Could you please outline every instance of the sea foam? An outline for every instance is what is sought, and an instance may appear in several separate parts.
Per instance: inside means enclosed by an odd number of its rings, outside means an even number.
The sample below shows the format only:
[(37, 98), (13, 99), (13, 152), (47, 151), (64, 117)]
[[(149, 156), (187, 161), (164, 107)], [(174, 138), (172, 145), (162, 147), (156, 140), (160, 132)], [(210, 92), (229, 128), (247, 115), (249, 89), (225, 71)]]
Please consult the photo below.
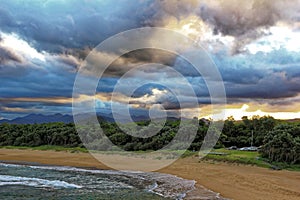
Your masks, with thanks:
[(27, 177), (14, 176), (4, 175), (0, 175), (0, 186), (9, 185), (23, 185), (35, 187), (41, 187), (60, 188), (81, 188), (83, 187), (75, 184), (68, 183), (64, 181), (56, 180), (49, 180), (37, 178)]

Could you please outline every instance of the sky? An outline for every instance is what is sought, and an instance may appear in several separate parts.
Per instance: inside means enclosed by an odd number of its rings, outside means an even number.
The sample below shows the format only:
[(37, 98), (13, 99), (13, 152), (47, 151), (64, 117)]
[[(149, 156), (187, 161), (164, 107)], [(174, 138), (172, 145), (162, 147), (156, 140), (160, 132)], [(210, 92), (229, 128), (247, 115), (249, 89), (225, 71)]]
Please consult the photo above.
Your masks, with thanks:
[[(226, 93), (227, 105), (217, 105), (220, 118), (233, 117), (240, 120), (242, 116), (268, 115), (281, 119), (300, 118), (300, 0), (213, 0), (153, 1), (147, 0), (143, 1), (121, 0), (116, 1), (102, 0), (14, 0), (10, 1), (0, 0), (0, 119), (10, 119), (34, 113), (49, 114), (72, 114), (72, 95), (75, 78), (87, 55), (99, 44), (115, 34), (132, 29), (146, 27), (158, 27), (176, 31), (186, 36), (205, 49), (209, 57), (213, 60), (222, 78)], [(121, 112), (129, 106), (132, 112), (139, 114), (150, 109), (159, 110), (164, 109), (171, 113), (182, 111), (185, 117), (211, 117), (211, 105), (210, 96), (203, 76), (195, 71), (189, 63), (177, 54), (155, 49), (146, 49), (127, 53), (112, 63), (100, 80), (95, 94), (98, 111), (109, 112), (112, 106), (118, 108)], [(114, 93), (114, 87), (125, 73), (139, 65), (157, 63), (169, 66), (184, 76), (187, 81), (181, 81), (166, 67), (141, 68), (136, 69), (135, 73), (125, 79), (123, 90)], [(193, 89), (198, 103), (196, 106), (185, 88), (188, 83)], [(159, 35), (153, 33), (148, 40), (163, 42)], [(84, 103), (89, 97), (81, 94), (74, 99)], [(138, 88), (130, 95), (125, 92), (134, 86)], [(141, 80), (148, 80), (153, 82), (140, 86)], [(162, 84), (176, 88), (176, 94)], [(193, 48), (185, 47), (182, 51), (191, 52)], [(108, 55), (116, 52), (104, 52)], [(102, 60), (96, 60), (100, 66)], [(199, 107), (201, 112), (196, 112)], [(90, 79), (96, 78), (90, 75)]]

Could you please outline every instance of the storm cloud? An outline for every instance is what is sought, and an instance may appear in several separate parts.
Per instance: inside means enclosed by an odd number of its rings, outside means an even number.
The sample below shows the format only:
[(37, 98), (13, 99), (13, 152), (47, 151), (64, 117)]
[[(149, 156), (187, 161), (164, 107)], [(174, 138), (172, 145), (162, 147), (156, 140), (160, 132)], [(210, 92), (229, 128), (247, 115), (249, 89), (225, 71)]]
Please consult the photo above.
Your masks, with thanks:
[[(144, 1), (121, 0), (117, 2), (80, 0), (76, 1), (50, 1), (2, 1), (0, 11), (0, 107), (1, 117), (19, 115), (32, 112), (51, 113), (57, 112), (70, 113), (73, 85), (78, 71), (93, 48), (106, 39), (120, 32), (135, 28), (156, 26), (174, 30), (191, 38), (199, 45), (205, 48), (221, 74), (226, 91), (228, 101), (232, 106), (247, 103), (272, 110), (283, 105), (291, 104), (296, 105), (299, 100), (300, 90), (300, 25), (300, 0), (252, 0), (248, 1), (224, 0)], [(120, 78), (130, 70), (136, 71), (126, 78), (126, 88), (118, 94), (116, 101), (121, 105), (125, 99), (130, 98), (130, 105), (137, 109), (148, 109), (151, 105), (160, 104), (167, 110), (181, 109), (177, 99), (181, 99), (181, 107), (193, 110), (193, 92), (196, 94), (200, 107), (211, 104), (210, 94), (204, 77), (186, 60), (181, 56), (165, 50), (146, 48), (125, 53), (113, 62), (100, 80), (96, 91), (103, 106), (109, 107), (111, 95)], [(102, 51), (101, 61), (97, 55), (94, 60), (99, 66), (109, 57), (124, 51), (124, 49)], [(169, 66), (185, 77), (185, 84), (165, 67), (155, 65), (138, 69), (142, 64), (157, 63)], [(163, 42), (159, 35), (149, 35), (147, 42)], [(177, 95), (166, 89), (163, 84), (175, 86)], [(126, 95), (126, 91), (134, 87), (138, 87), (134, 94)], [(180, 53), (189, 53), (193, 48), (185, 47)], [(141, 81), (148, 80), (153, 82), (147, 85), (139, 85)], [(186, 90), (186, 83), (190, 84), (193, 91)], [(86, 82), (99, 77), (87, 76)], [(174, 41), (175, 44), (181, 45), (181, 41)], [(282, 109), (292, 110), (290, 106)], [(133, 43), (139, 41), (129, 40)]]
[[(269, 34), (268, 29), (273, 26), (279, 23), (284, 23), (295, 28), (300, 28), (294, 24), (300, 21), (300, 0), (294, 0), (289, 1), (279, 0), (251, 0), (247, 1), (233, 0), (213, 0), (209, 1), (201, 0), (197, 0), (175, 1), (155, 1), (155, 8), (160, 11), (155, 15), (153, 17), (152, 25), (165, 26), (172, 19), (176, 19), (178, 24), (190, 16), (198, 16), (197, 21), (194, 19), (190, 26), (198, 30), (200, 33), (201, 26), (198, 25), (199, 21), (209, 25), (214, 35), (220, 34), (224, 36), (231, 36), (235, 38), (235, 43), (231, 50), (233, 54), (239, 53), (245, 45), (265, 35)], [(199, 38), (204, 38), (200, 34)]]
[(2, 31), (9, 32), (14, 32), (20, 34), (26, 41), (31, 41), (38, 50), (44, 50), (57, 53), (62, 52), (70, 48), (80, 49), (89, 46), (94, 47), (105, 39), (119, 32), (134, 28), (141, 27), (145, 19), (148, 19), (147, 12), (142, 12), (141, 8), (146, 11), (149, 1), (135, 2), (128, 0), (123, 0), (115, 4), (103, 1), (67, 1), (35, 1), (31, 2), (23, 1), (9, 1), (1, 2), (1, 8), (0, 13), (1, 19), (0, 23)]

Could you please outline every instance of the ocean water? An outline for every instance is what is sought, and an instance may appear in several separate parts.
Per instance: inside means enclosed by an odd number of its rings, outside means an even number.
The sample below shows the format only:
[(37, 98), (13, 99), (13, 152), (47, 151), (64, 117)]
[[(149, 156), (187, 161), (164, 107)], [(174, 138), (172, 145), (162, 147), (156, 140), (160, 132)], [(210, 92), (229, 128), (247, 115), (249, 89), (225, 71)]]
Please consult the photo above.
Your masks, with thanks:
[(0, 199), (10, 200), (11, 199), (23, 199), (27, 200), (44, 199), (58, 199), (62, 200), (79, 199), (89, 200), (98, 199), (107, 199), (131, 200), (140, 199), (144, 200), (169, 199), (180, 199), (184, 198), (187, 192), (194, 189), (195, 182), (191, 180), (186, 180), (172, 175), (157, 173), (149, 173), (125, 171), (95, 170), (85, 169), (70, 167), (48, 166), (42, 166), (11, 164), (0, 163)]

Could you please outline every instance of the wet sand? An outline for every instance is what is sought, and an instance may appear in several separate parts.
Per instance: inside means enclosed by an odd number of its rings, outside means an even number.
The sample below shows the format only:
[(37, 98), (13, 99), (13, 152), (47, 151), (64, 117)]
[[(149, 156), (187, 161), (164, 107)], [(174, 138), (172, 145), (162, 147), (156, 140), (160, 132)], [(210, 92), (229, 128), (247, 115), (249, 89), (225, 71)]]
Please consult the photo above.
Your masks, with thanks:
[[(221, 194), (221, 196), (232, 199), (241, 200), (264, 200), (268, 199), (273, 200), (300, 200), (300, 172), (295, 172), (283, 170), (281, 171), (275, 171), (268, 169), (251, 166), (223, 163), (218, 163), (199, 161), (197, 157), (189, 157), (187, 158), (179, 159), (173, 164), (158, 171), (159, 172), (176, 175), (183, 178), (197, 181), (196, 188), (204, 187)], [(110, 169), (110, 168), (100, 163), (88, 153), (73, 153), (67, 152), (26, 150), (4, 149), (0, 149), (0, 160), (8, 162), (27, 162), (40, 164), (68, 166), (92, 168), (105, 169)], [(116, 160), (119, 155), (109, 155), (112, 160)]]

